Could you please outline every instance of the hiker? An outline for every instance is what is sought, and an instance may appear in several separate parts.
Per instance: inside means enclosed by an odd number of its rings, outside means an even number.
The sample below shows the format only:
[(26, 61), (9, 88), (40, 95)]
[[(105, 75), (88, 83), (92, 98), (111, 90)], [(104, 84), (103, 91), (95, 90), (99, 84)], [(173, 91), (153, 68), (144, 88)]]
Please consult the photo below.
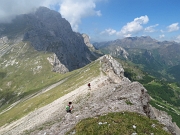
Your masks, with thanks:
[(73, 108), (72, 102), (68, 102), (70, 103), (66, 106), (66, 111), (67, 113), (71, 113), (71, 112)]
[(91, 86), (89, 82), (88, 85), (89, 89), (91, 89)]

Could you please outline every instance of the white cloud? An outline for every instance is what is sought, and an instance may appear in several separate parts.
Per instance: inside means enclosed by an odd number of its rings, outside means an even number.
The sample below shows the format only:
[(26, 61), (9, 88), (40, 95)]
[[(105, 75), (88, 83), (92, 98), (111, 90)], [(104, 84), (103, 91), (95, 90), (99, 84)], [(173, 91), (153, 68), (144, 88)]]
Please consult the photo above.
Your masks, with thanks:
[(40, 6), (44, 6), (50, 8), (52, 8), (58, 5), (59, 5), (60, 8), (59, 11), (63, 17), (67, 19), (70, 23), (73, 29), (73, 30), (77, 31), (78, 29), (79, 24), (81, 23), (81, 19), (84, 17), (93, 16), (101, 16), (101, 12), (102, 11), (94, 9), (96, 8), (96, 3), (102, 1), (108, 1), (106, 0), (1, 0), (0, 5), (0, 22), (8, 22), (12, 20), (16, 15), (28, 13), (32, 11), (36, 8)]
[(109, 28), (110, 29), (106, 29), (99, 34), (105, 34), (112, 35), (116, 34), (116, 30)]
[(172, 24), (167, 27), (169, 33), (170, 32), (171, 32), (179, 30), (179, 28), (178, 23), (174, 23)]
[(150, 32), (151, 33), (156, 31), (154, 28), (158, 26), (160, 24), (156, 24), (145, 28), (145, 32)]
[(158, 38), (164, 38), (166, 36), (163, 34), (158, 36), (160, 37)]
[(17, 15), (20, 14), (24, 14), (29, 12), (33, 10), (33, 8), (35, 8), (41, 5), (43, 1), (44, 0), (27, 0), (29, 1), (23, 0), (1, 0), (0, 5), (0, 22), (8, 22)]
[(89, 16), (101, 16), (101, 12), (100, 11), (96, 11), (95, 9), (96, 7), (96, 3), (95, 5), (96, 0), (85, 0), (87, 1), (81, 0), (63, 0), (63, 1), (60, 6), (60, 11), (61, 15), (69, 21), (73, 29), (73, 30), (77, 31), (78, 30), (78, 26), (81, 22), (81, 18)]
[(147, 15), (143, 16), (142, 16), (138, 18), (135, 18), (134, 21), (128, 23), (124, 26), (122, 28), (120, 31), (119, 33), (118, 31), (118, 35), (122, 36), (123, 35), (125, 37), (130, 36), (135, 33), (137, 33), (143, 30), (143, 26), (141, 25), (148, 23), (149, 19)]
[(164, 30), (160, 30), (161, 34), (162, 33), (166, 32)]
[(41, 6), (44, 6), (49, 8), (61, 3), (61, 2), (65, 0), (1, 0), (0, 3), (0, 22), (9, 22), (17, 15), (21, 14), (25, 14), (33, 11), (37, 8)]
[(180, 43), (180, 35), (178, 35), (175, 40), (175, 41)]

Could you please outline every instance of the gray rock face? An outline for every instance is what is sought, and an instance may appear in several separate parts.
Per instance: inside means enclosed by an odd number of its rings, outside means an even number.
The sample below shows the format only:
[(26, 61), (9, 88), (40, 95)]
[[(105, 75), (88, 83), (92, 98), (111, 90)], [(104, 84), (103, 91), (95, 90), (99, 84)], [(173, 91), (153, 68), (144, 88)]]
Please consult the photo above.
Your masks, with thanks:
[(84, 42), (86, 45), (87, 46), (93, 50), (95, 50), (94, 46), (90, 43), (89, 36), (85, 34), (82, 34), (83, 38), (84, 38)]
[(119, 62), (118, 62), (109, 55), (106, 55), (102, 57), (101, 56), (100, 60), (102, 67), (102, 71), (106, 73), (110, 79), (112, 79), (115, 83), (119, 83), (125, 80), (129, 82), (131, 81), (129, 79), (124, 77), (124, 70)]
[(84, 42), (90, 51), (91, 51), (92, 55), (98, 57), (96, 58), (103, 56), (102, 52), (101, 52), (94, 47), (93, 44), (90, 43), (90, 39), (88, 35), (86, 34), (82, 34), (83, 39), (84, 37)]
[(156, 119), (162, 123), (162, 124), (166, 125), (167, 130), (174, 135), (180, 135), (180, 130), (176, 124), (177, 123), (173, 123), (172, 120), (171, 116), (169, 116), (166, 112), (162, 111), (160, 111), (157, 109), (153, 107), (152, 106), (152, 111), (154, 114)]
[(47, 59), (50, 63), (52, 66), (52, 71), (60, 73), (65, 73), (70, 71), (59, 61), (59, 60), (56, 55), (55, 53), (54, 56), (55, 57), (48, 57)]
[(46, 51), (55, 53), (60, 62), (70, 71), (84, 66), (90, 62), (91, 60), (95, 60), (96, 58), (89, 50), (87, 46), (85, 45), (84, 40), (81, 34), (72, 31), (70, 24), (66, 19), (62, 18), (60, 14), (57, 12), (44, 7), (39, 7), (34, 13), (26, 14), (18, 16), (9, 24), (0, 24), (0, 29), (2, 29), (0, 32), (0, 37), (7, 35), (8, 39), (14, 39), (18, 36), (23, 36), (23, 40), (31, 42), (32, 45), (36, 50), (41, 51)]
[(116, 50), (111, 52), (110, 54), (113, 56), (121, 56), (121, 55), (126, 59), (128, 59), (129, 54), (128, 53), (125, 49), (119, 46), (118, 45), (115, 49)]
[[(27, 17), (31, 23), (33, 25), (31, 30), (30, 30), (25, 34), (24, 39), (25, 40), (32, 42), (35, 49), (40, 50), (54, 52), (57, 56), (61, 63), (67, 67), (70, 71), (84, 66), (90, 62), (92, 57), (94, 57), (92, 55), (85, 44), (82, 36), (78, 33), (73, 32), (69, 23), (63, 18), (62, 18), (60, 14), (56, 12), (43, 7), (41, 7), (33, 14), (28, 15)], [(32, 23), (34, 22), (34, 19), (36, 23)]]

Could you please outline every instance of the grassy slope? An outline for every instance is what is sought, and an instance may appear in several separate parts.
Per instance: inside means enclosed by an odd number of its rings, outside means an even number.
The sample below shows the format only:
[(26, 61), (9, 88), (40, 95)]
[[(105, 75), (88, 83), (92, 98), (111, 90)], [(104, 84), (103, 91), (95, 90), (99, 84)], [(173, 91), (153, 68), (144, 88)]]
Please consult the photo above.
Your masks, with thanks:
[(0, 115), (0, 120), (1, 118), (0, 125), (0, 126), (5, 125), (3, 124), (9, 123), (26, 115), (30, 112), (36, 109), (46, 105), (48, 104), (71, 91), (80, 86), (87, 83), (87, 82), (100, 74), (99, 69), (99, 62), (92, 62), (92, 63), (84, 67), (62, 75), (58, 75), (58, 77), (54, 76), (55, 79), (56, 77), (56, 81), (59, 80), (65, 80), (63, 83), (56, 87), (40, 95), (33, 98), (28, 99), (22, 102), (21, 102), (14, 107), (8, 111)]
[[(132, 133), (136, 133), (140, 135), (145, 134), (150, 134), (152, 133), (160, 135), (167, 135), (169, 134), (162, 129), (163, 126), (159, 124), (156, 120), (152, 120), (146, 117), (136, 113), (124, 112), (120, 112), (122, 113), (110, 113), (106, 115), (99, 116), (91, 118), (88, 118), (81, 121), (70, 131), (66, 134), (66, 135), (74, 133), (76, 135), (131, 135)], [(135, 127), (137, 128), (133, 128), (133, 125), (137, 126)], [(155, 125), (155, 127), (152, 126)]]
[(51, 57), (52, 55), (53, 54), (42, 52), (38, 52), (33, 49), (28, 43), (25, 43), (21, 42), (20, 44), (14, 45), (10, 51), (0, 59), (0, 64), (1, 62), (0, 69), (1, 76), (0, 79), (0, 87), (1, 91), (0, 92), (1, 106), (0, 111), (5, 108), (9, 105), (17, 100), (37, 91), (49, 85), (58, 81), (60, 76), (59, 74), (51, 72), (51, 66), (47, 59), (47, 57)]

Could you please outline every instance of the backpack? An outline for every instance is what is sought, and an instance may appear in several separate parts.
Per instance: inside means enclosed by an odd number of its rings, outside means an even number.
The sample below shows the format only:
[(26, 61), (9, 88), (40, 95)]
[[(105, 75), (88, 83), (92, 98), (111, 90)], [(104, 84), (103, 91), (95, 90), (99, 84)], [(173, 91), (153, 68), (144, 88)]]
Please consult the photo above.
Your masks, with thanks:
[(68, 104), (66, 107), (66, 111), (69, 111), (70, 110), (70, 106)]

